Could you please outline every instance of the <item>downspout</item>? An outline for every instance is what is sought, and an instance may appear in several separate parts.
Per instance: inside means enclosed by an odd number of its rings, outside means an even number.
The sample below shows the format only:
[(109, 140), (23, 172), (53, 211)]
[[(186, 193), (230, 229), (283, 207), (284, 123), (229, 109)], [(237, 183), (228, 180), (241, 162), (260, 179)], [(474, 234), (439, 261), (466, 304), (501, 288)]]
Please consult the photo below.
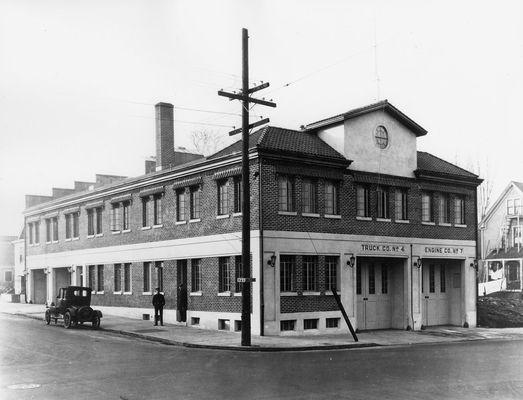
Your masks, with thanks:
[(262, 183), (261, 185), (262, 177), (262, 159), (260, 156), (259, 163), (259, 174), (258, 178), (259, 194), (258, 198), (259, 200), (259, 208), (258, 212), (259, 216), (259, 240), (260, 262), (260, 280), (259, 284), (260, 296), (260, 336), (264, 336), (264, 279), (264, 264), (263, 241), (263, 220)]
[(411, 320), (412, 326), (411, 324), (411, 329), (414, 330), (414, 320), (413, 303), (414, 303), (413, 299), (414, 295), (413, 286), (413, 270), (412, 266), (413, 260), (413, 246), (411, 242), (410, 247), (410, 265), (408, 266), (410, 271), (411, 281), (411, 285), (410, 289), (411, 293)]
[(479, 290), (478, 289), (478, 279), (479, 261), (481, 256), (479, 252), (480, 250), (478, 244), (478, 233), (479, 235), (478, 228), (478, 196), (477, 189), (476, 187), (474, 209), (475, 213), (475, 228), (476, 250), (476, 255), (475, 276), (475, 301), (476, 323), (477, 326), (477, 310)]

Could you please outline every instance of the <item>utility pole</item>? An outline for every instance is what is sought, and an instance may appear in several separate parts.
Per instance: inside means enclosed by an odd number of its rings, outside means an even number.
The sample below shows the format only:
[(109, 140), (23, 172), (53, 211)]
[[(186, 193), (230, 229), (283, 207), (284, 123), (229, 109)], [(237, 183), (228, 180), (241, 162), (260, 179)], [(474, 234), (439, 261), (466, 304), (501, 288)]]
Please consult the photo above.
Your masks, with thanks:
[(248, 29), (242, 28), (242, 89), (239, 94), (235, 93), (225, 92), (222, 90), (218, 91), (218, 95), (241, 101), (242, 103), (242, 128), (231, 131), (228, 135), (233, 135), (242, 132), (242, 241), (242, 277), (238, 278), (238, 282), (242, 283), (242, 309), (241, 332), (241, 346), (251, 346), (251, 325), (250, 321), (251, 309), (251, 284), (254, 280), (251, 276), (250, 245), (250, 183), (249, 179), (250, 175), (249, 168), (249, 129), (262, 125), (269, 122), (269, 118), (263, 119), (253, 124), (249, 124), (249, 103), (259, 104), (271, 107), (276, 107), (275, 103), (250, 97), (251, 93), (267, 88), (270, 83), (264, 83), (249, 89), (248, 41)]

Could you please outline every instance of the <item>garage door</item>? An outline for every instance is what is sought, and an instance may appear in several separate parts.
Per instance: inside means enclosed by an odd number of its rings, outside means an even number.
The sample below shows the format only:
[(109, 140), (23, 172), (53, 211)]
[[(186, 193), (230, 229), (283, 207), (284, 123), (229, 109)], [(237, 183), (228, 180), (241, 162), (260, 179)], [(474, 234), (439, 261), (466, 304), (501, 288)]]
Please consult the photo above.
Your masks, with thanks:
[(432, 263), (428, 264), (423, 263), (422, 282), (423, 319), (423, 325), (428, 326), (450, 324), (449, 289), (449, 277), (448, 270), (444, 264), (440, 263)]
[(387, 329), (392, 327), (392, 315), (391, 272), (391, 266), (384, 262), (362, 261), (357, 264), (356, 279), (357, 309), (357, 321), (358, 329), (362, 330), (377, 329)]
[(33, 302), (36, 304), (42, 304), (46, 303), (47, 299), (47, 275), (41, 270), (32, 270), (33, 280), (33, 289), (34, 287)]

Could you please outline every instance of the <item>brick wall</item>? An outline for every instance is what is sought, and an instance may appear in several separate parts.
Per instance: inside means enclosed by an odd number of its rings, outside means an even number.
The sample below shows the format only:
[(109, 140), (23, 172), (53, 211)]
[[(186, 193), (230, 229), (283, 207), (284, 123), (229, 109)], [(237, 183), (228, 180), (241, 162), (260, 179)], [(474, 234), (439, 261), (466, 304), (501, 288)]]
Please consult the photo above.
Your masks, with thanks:
[[(303, 164), (301, 175), (294, 175), (295, 183), (295, 202), (297, 215), (278, 215), (278, 187), (277, 183), (278, 171), (285, 170), (285, 165), (263, 160), (262, 171), (263, 230), (324, 232), (328, 233), (382, 236), (414, 237), (459, 240), (475, 240), (476, 217), (474, 204), (475, 200), (475, 189), (446, 183), (439, 184), (422, 180), (354, 172), (346, 173), (340, 181), (340, 209), (341, 219), (324, 219), (325, 209), (324, 186), (327, 178), (321, 177), (322, 168)], [(465, 199), (465, 220), (467, 227), (443, 226), (438, 225), (438, 212), (437, 203), (440, 193), (450, 193), (452, 202), (455, 195), (463, 195)], [(318, 187), (318, 211), (320, 218), (302, 216), (301, 184), (303, 177), (309, 175), (316, 176)], [(356, 220), (356, 183), (363, 183), (370, 187), (371, 211), (371, 221)], [(390, 210), (391, 222), (376, 221), (376, 189), (378, 184), (389, 187)], [(408, 188), (408, 224), (394, 222), (394, 212), (395, 208), (394, 187)], [(421, 220), (421, 190), (433, 191), (436, 197), (434, 211), (436, 225), (422, 225)], [(451, 206), (451, 221), (453, 224), (454, 210)]]

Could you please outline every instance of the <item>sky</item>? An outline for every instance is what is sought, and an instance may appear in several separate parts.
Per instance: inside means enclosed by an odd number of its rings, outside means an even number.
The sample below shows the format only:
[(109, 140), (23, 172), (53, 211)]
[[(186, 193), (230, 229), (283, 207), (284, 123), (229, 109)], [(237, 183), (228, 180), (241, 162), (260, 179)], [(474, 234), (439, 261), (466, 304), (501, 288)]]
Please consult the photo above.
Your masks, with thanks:
[(0, 235), (18, 234), (23, 224), (24, 194), (50, 195), (52, 187), (73, 187), (73, 181), (93, 181), (96, 173), (136, 176), (144, 173), (144, 159), (154, 154), (154, 103), (169, 102), (175, 106), (175, 146), (191, 147), (191, 133), (205, 128), (223, 136), (223, 146), (232, 140), (226, 133), (241, 124), (239, 103), (217, 96), (218, 89), (237, 90), (241, 87), (241, 28), (249, 29), (250, 72), (251, 82), (269, 81), (271, 86), (259, 94), (278, 103), (275, 109), (259, 106), (252, 108), (253, 120), (268, 116), (272, 125), (295, 129), (305, 124), (381, 100), (386, 99), (429, 131), (427, 135), (418, 139), (418, 148), (474, 171), (493, 184), (493, 199), (513, 180), (523, 181), (522, 131), (518, 116), (523, 108), (523, 23), (523, 1), (347, 1), (321, 0), (260, 1), (88, 0), (1, 0), (0, 5), (0, 209), (2, 216)]

